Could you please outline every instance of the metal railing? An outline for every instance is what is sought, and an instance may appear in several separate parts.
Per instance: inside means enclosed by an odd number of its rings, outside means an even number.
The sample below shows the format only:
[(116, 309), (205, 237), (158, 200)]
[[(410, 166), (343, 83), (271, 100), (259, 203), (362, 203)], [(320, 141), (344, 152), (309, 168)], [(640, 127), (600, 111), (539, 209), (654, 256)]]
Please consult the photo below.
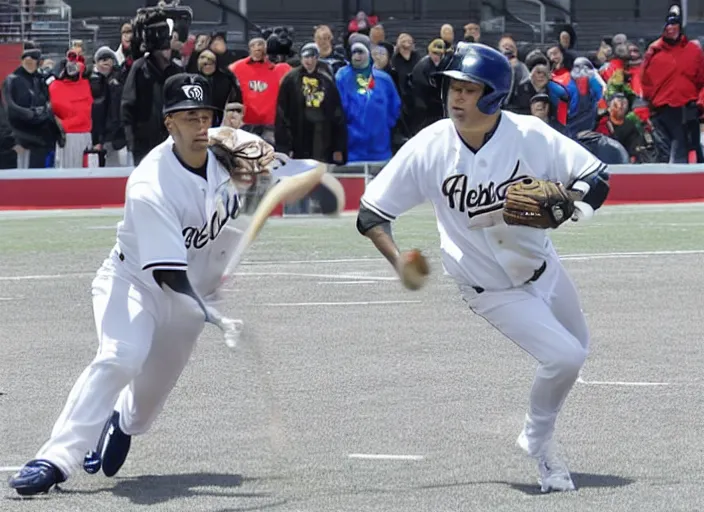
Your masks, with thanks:
[(71, 30), (72, 12), (71, 7), (64, 2), (59, 0), (55, 1), (49, 0), (43, 5), (37, 5), (20, 0), (6, 0), (0, 3), (0, 40), (7, 42), (22, 42), (31, 40), (39, 44), (43, 51), (50, 52), (60, 48), (59, 52), (65, 52), (71, 42)]

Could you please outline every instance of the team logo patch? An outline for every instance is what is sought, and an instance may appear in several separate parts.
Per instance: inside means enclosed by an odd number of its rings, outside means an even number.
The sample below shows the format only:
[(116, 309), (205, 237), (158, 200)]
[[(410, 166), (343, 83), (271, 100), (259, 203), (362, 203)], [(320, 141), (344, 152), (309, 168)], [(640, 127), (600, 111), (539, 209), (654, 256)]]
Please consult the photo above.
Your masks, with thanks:
[(248, 86), (251, 91), (260, 93), (266, 91), (268, 88), (268, 84), (265, 82), (257, 80), (252, 80), (251, 82), (250, 80)]
[(526, 177), (526, 175), (518, 175), (520, 163), (518, 161), (511, 175), (504, 181), (498, 184), (493, 181), (486, 183), (480, 183), (474, 188), (468, 188), (468, 175), (460, 173), (449, 176), (443, 181), (441, 188), (442, 194), (447, 199), (449, 208), (467, 214), (470, 219), (474, 217), (501, 209), (503, 205), (509, 185)]
[(201, 102), (204, 100), (204, 91), (200, 85), (185, 85), (181, 87), (185, 96), (189, 99)]

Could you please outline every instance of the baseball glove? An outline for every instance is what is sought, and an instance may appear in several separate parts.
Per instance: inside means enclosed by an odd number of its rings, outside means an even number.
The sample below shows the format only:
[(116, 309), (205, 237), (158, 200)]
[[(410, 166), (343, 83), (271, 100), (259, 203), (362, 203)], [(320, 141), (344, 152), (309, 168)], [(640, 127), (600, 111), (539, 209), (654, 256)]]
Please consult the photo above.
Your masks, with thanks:
[(542, 229), (555, 228), (571, 218), (575, 212), (574, 199), (561, 183), (533, 178), (526, 178), (512, 184), (508, 188), (503, 209), (503, 217), (506, 224), (527, 226)]
[(252, 183), (256, 181), (258, 175), (270, 173), (268, 167), (275, 159), (274, 148), (266, 142), (258, 137), (240, 141), (237, 130), (227, 127), (222, 127), (212, 131), (209, 137), (209, 147), (220, 163), (230, 174), (234, 181), (242, 183)]

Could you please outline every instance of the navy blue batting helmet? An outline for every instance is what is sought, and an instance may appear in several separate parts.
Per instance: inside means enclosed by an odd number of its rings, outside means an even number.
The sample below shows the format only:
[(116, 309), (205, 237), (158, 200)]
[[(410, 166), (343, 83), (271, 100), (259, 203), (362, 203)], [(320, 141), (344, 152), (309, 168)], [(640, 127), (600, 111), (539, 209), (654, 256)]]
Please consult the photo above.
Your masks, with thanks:
[[(481, 84), (485, 86), (484, 95), (478, 100), (477, 107), (483, 114), (493, 114), (499, 110), (503, 102), (510, 92), (512, 80), (512, 71), (508, 59), (498, 51), (488, 46), (477, 43), (458, 43), (455, 53), (447, 68), (440, 73), (445, 77), (457, 80)], [(444, 80), (443, 91), (446, 96), (449, 85), (449, 80)]]

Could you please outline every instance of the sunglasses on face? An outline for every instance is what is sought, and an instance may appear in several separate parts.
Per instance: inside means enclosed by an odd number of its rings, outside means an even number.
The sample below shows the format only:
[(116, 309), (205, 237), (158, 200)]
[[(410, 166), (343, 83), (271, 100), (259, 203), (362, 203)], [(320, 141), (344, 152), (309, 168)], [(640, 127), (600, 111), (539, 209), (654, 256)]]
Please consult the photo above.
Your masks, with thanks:
[(81, 62), (81, 63), (85, 62), (85, 58), (77, 53), (73, 51), (67, 53), (66, 57), (68, 62)]

